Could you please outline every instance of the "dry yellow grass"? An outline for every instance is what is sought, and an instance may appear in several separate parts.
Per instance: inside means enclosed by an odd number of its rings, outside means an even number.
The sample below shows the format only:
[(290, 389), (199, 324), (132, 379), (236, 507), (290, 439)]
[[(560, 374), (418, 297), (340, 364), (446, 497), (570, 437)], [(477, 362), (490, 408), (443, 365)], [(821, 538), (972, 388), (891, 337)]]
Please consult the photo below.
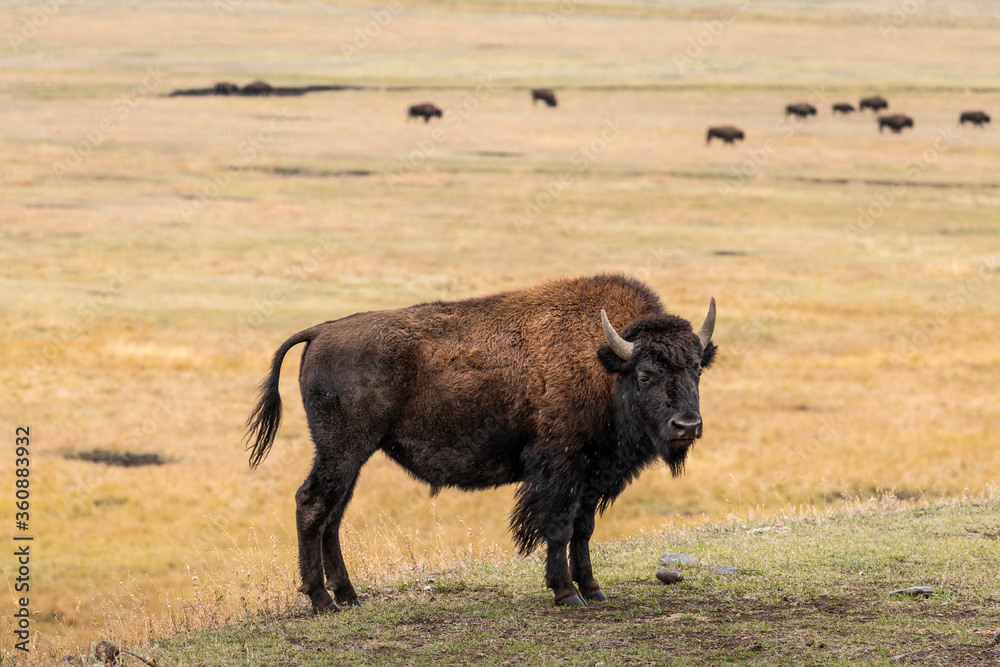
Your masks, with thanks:
[[(712, 294), (719, 302), (720, 364), (702, 382), (706, 432), (680, 481), (661, 468), (645, 473), (598, 524), (598, 540), (753, 508), (772, 509), (894, 488), (901, 496), (959, 493), (995, 481), (1000, 463), (996, 329), (1000, 308), (1000, 134), (956, 125), (960, 109), (1000, 110), (1000, 93), (989, 58), (1000, 40), (986, 9), (967, 2), (953, 16), (920, 13), (883, 38), (878, 25), (893, 9), (843, 1), (821, 15), (799, 3), (765, 3), (737, 15), (683, 73), (673, 60), (716, 14), (686, 7), (669, 11), (573, 3), (565, 21), (552, 21), (548, 4), (495, 14), (487, 5), (407, 5), (353, 62), (341, 50), (379, 7), (244, 2), (220, 18), (210, 4), (62, 9), (4, 64), (0, 117), (2, 310), (0, 336), (1, 425), (32, 425), (34, 611), (43, 638), (88, 639), (109, 620), (142, 635), (134, 613), (193, 592), (191, 569), (229, 576), (223, 564), (259, 535), (278, 540), (257, 574), (294, 599), (294, 491), (309, 469), (312, 451), (297, 393), (295, 354), (286, 363), (281, 387), (287, 414), (271, 459), (251, 474), (239, 438), (271, 353), (289, 333), (355, 311), (482, 294), (560, 276), (622, 270), (648, 280), (675, 312), (697, 321)], [(349, 515), (348, 563), (362, 587), (413, 554), (510, 550), (505, 531), (511, 489), (469, 495), (446, 490), (431, 505), (426, 488), (378, 456), (364, 470)], [(285, 85), (331, 82), (440, 86), (414, 91), (372, 90), (260, 99), (158, 97), (171, 89), (258, 78)], [(831, 118), (828, 103), (879, 91), (918, 121), (913, 132), (879, 136), (870, 116)], [(159, 453), (172, 461), (160, 468), (117, 469), (62, 458), (94, 447)], [(780, 113), (786, 103), (814, 96), (821, 114), (789, 132)], [(742, 125), (748, 140), (737, 148), (703, 144), (708, 123)], [(428, 98), (447, 110), (440, 123), (404, 122), (405, 106)], [(556, 84), (562, 104), (555, 110), (530, 106), (526, 87)], [(525, 225), (521, 219), (569, 171), (558, 195)], [(3, 33), (21, 31), (27, 10), (4, 19)], [(10, 456), (0, 460), (0, 480), (13, 480)], [(594, 158), (578, 172), (580, 151)]]

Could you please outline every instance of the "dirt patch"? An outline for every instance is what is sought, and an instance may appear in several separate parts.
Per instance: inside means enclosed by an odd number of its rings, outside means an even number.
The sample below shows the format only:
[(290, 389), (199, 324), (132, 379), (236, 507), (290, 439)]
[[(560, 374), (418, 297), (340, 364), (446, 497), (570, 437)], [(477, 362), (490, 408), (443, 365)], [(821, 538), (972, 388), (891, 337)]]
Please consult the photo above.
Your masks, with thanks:
[(76, 460), (81, 460), (94, 463), (101, 463), (106, 465), (124, 467), (135, 467), (155, 465), (163, 465), (168, 462), (158, 454), (141, 454), (129, 452), (115, 452), (107, 450), (95, 449), (66, 455), (65, 459)]

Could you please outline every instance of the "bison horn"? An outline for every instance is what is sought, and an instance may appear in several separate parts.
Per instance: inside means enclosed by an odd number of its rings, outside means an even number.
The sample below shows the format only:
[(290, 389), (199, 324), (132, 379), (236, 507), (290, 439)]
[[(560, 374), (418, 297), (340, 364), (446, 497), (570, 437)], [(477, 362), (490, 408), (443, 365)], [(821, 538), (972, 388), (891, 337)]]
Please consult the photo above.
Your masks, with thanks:
[(630, 358), (634, 347), (634, 343), (626, 341), (621, 337), (610, 323), (603, 308), (601, 312), (602, 325), (607, 342), (614, 352), (622, 359), (628, 361)]
[(698, 333), (699, 338), (703, 348), (706, 348), (712, 337), (714, 330), (716, 318), (716, 308), (714, 296), (713, 298), (712, 296), (708, 313), (702, 326)]

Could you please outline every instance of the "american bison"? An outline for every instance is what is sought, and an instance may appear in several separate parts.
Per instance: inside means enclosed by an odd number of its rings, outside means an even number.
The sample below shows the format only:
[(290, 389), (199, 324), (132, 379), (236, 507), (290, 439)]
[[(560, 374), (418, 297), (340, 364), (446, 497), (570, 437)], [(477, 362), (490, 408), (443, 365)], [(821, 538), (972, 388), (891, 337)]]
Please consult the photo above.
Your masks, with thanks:
[(220, 82), (215, 84), (213, 89), (215, 94), (220, 95), (231, 95), (238, 94), (240, 90), (236, 84), (229, 82)]
[(856, 111), (855, 107), (848, 103), (837, 103), (832, 105), (832, 110), (834, 114), (838, 113), (845, 114), (845, 115)]
[(274, 88), (269, 84), (263, 81), (256, 81), (247, 85), (240, 91), (242, 95), (253, 96), (266, 96), (271, 94)]
[(880, 134), (885, 127), (889, 127), (893, 133), (899, 133), (906, 127), (914, 127), (914, 120), (908, 116), (901, 114), (893, 114), (895, 115), (881, 116), (878, 118)]
[(539, 101), (544, 101), (548, 107), (557, 107), (557, 99), (554, 90), (550, 89), (532, 89), (531, 92), (533, 105)]
[(794, 115), (800, 118), (818, 114), (815, 106), (807, 103), (799, 103), (797, 104), (790, 104), (786, 106), (785, 112), (785, 116)]
[(547, 547), (545, 584), (554, 591), (555, 604), (574, 606), (607, 599), (593, 575), (588, 547), (597, 511), (605, 511), (640, 472), (662, 457), (675, 476), (681, 474), (689, 449), (702, 435), (698, 377), (714, 360), (715, 301), (697, 334), (688, 321), (665, 311), (657, 295), (641, 282), (617, 274), (554, 281), (523, 289), (455, 302), (438, 301), (395, 310), (359, 313), (298, 332), (278, 347), (246, 428), (252, 468), (264, 461), (274, 441), (282, 413), (279, 378), (283, 358), (292, 346), (305, 343), (299, 374), (300, 391), (316, 452), (312, 470), (295, 495), (301, 591), (310, 598), (314, 611), (340, 611), (340, 605), (359, 604), (342, 556), (338, 529), (363, 464), (379, 450), (435, 490), (446, 486), (472, 491), (519, 483), (510, 520), (515, 545), (525, 555), (544, 542)]
[(414, 118), (423, 117), (426, 123), (433, 117), (440, 117), (443, 115), (443, 111), (430, 102), (421, 104), (410, 106), (408, 110), (408, 118)]
[(961, 113), (960, 118), (960, 122), (963, 126), (966, 122), (970, 122), (982, 128), (983, 124), (988, 124), (991, 120), (989, 115), (982, 111), (966, 111)]
[(735, 144), (735, 140), (744, 140), (744, 135), (743, 131), (733, 126), (718, 126), (709, 128), (706, 139), (708, 145), (713, 137), (718, 138), (729, 144)]
[(870, 109), (875, 112), (888, 108), (889, 104), (885, 99), (880, 96), (873, 96), (871, 97), (866, 97), (861, 99), (859, 105), (859, 110), (863, 111), (866, 109)]

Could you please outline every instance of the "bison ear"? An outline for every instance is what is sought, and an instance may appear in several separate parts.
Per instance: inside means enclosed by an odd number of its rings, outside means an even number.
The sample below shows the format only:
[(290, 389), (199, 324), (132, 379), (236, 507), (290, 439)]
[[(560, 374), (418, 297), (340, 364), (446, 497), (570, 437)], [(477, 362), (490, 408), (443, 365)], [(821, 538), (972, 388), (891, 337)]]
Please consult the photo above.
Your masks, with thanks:
[(605, 344), (600, 346), (597, 352), (598, 357), (607, 372), (612, 373), (618, 373), (625, 369), (628, 362), (622, 359), (610, 346)]
[(717, 348), (716, 344), (714, 342), (710, 342), (704, 349), (701, 364), (702, 369), (708, 369), (712, 364), (716, 358)]

